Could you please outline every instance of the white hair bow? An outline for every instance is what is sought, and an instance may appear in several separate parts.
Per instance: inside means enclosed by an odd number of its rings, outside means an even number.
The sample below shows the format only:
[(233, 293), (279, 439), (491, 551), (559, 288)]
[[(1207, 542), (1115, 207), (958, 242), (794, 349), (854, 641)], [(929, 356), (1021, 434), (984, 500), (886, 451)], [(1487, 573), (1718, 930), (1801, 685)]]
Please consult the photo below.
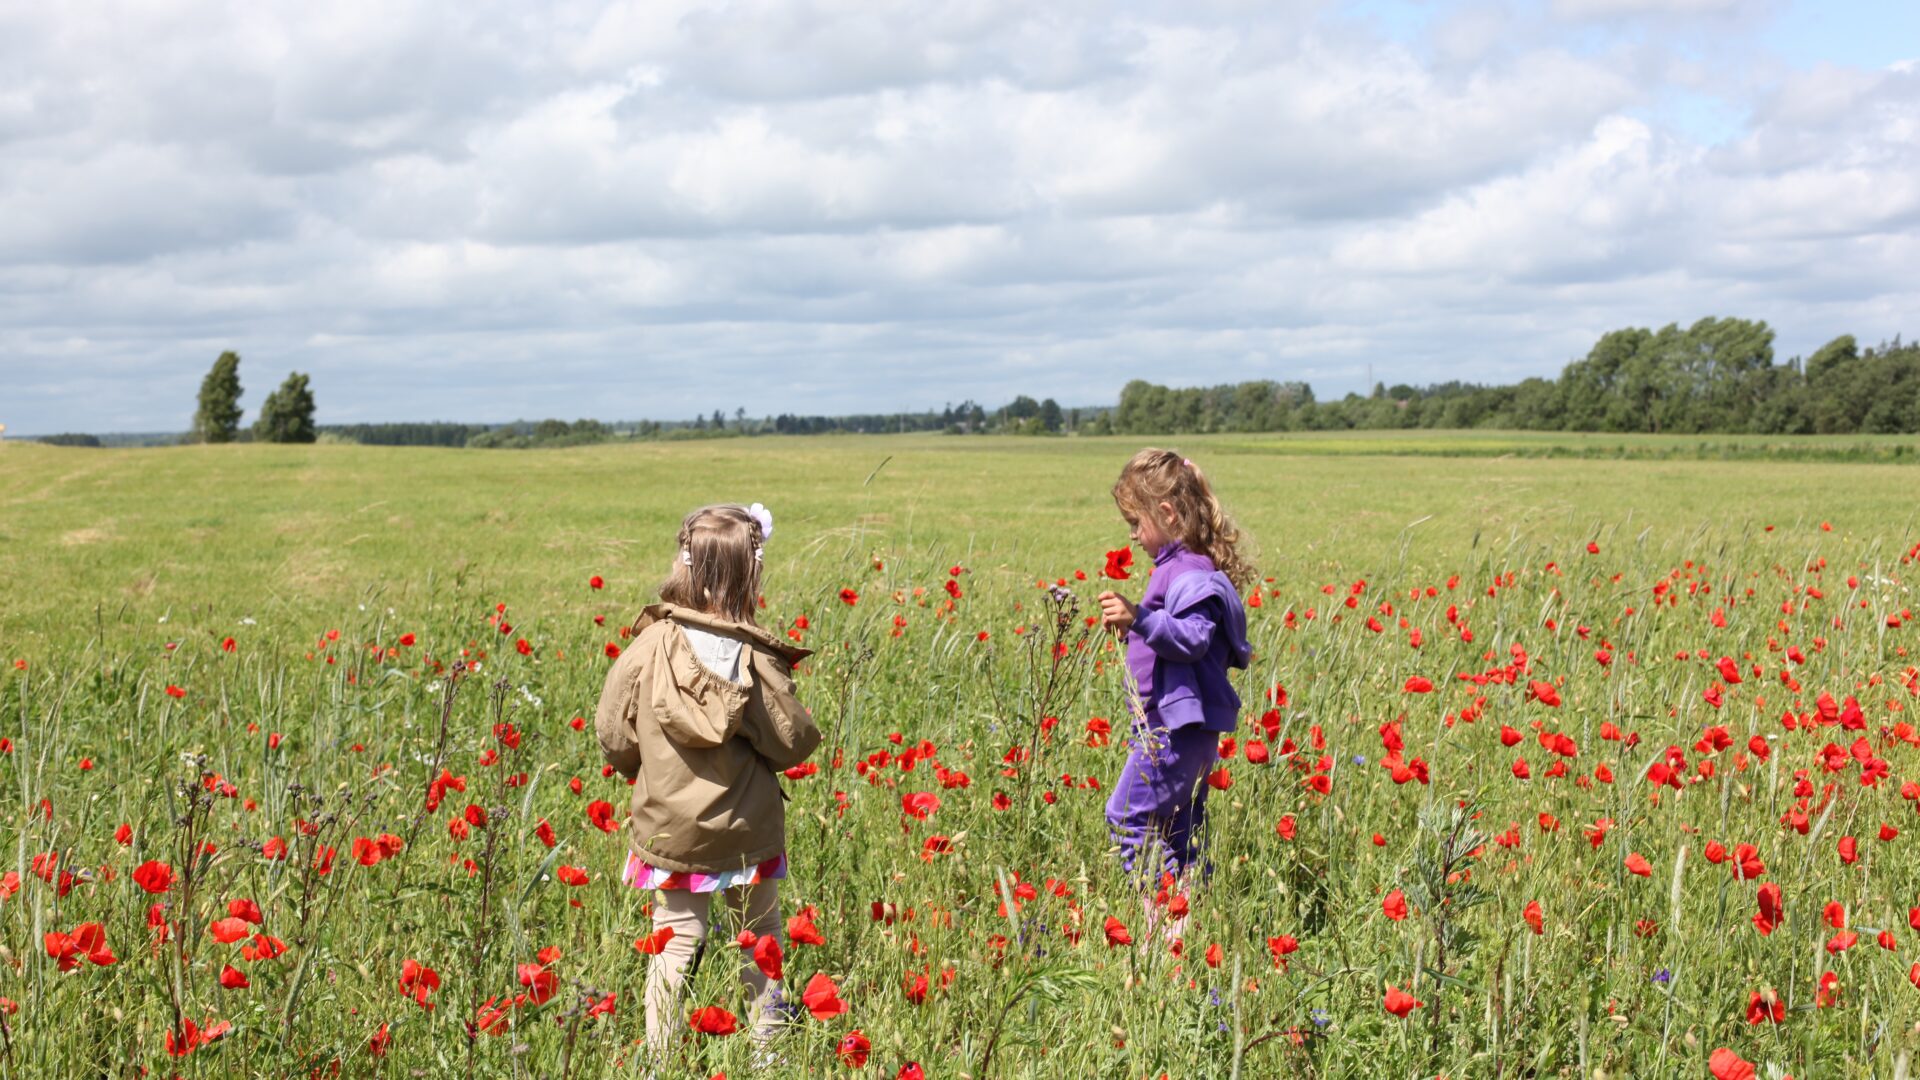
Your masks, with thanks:
[(774, 530), (772, 513), (758, 501), (747, 507), (747, 513), (759, 523), (762, 540), (770, 539)]

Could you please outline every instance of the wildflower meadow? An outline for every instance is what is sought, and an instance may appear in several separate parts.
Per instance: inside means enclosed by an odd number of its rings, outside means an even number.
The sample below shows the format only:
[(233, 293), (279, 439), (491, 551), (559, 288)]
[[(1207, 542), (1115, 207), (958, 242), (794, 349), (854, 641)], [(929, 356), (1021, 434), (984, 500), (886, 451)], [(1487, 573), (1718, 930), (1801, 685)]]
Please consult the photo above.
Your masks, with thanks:
[[(1180, 439), (1253, 539), (1263, 582), (1246, 595), (1255, 660), (1235, 677), (1244, 713), (1211, 772), (1204, 881), (1140, 883), (1120, 873), (1101, 811), (1130, 739), (1124, 664), (1093, 618), (1103, 588), (1138, 596), (1147, 573), (1106, 493), (1133, 440), (909, 436), (614, 446), (518, 453), (269, 445), (117, 451), (0, 445), (0, 1076), (738, 1077), (1905, 1076), (1920, 1033), (1920, 597), (1914, 468), (1837, 462), (1534, 459), (1342, 453), (1336, 443), (1251, 435)], [(691, 980), (682, 1033), (664, 1061), (645, 1053), (640, 996), (654, 934), (648, 897), (620, 883), (627, 786), (603, 766), (590, 722), (607, 668), (667, 567), (681, 514), (714, 499), (765, 502), (778, 517), (760, 623), (810, 649), (798, 687), (827, 738), (813, 760), (789, 770), (785, 947), (754, 954), (781, 977), (792, 1023), (763, 1051), (744, 1031), (738, 931), (720, 918)]]

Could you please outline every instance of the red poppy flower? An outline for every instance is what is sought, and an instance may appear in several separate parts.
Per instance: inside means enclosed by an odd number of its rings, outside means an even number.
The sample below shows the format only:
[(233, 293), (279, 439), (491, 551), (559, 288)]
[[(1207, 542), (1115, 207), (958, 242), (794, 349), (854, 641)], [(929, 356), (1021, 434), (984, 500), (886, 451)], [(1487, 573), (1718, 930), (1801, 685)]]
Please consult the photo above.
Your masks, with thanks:
[(834, 980), (824, 973), (816, 972), (809, 981), (802, 994), (802, 1002), (815, 1019), (824, 1021), (847, 1012), (849, 1007), (838, 997), (838, 988)]
[(437, 972), (413, 959), (403, 959), (398, 986), (400, 993), (430, 1011), (434, 1004), (427, 999), (442, 984)]
[(150, 894), (160, 894), (170, 890), (174, 877), (174, 871), (170, 865), (155, 860), (151, 860), (142, 864), (133, 871), (132, 878), (139, 887)]
[(1129, 569), (1133, 562), (1133, 552), (1130, 546), (1106, 552), (1106, 560), (1102, 575), (1113, 580), (1126, 580), (1130, 578)]
[(668, 942), (676, 935), (673, 927), (660, 927), (643, 937), (635, 941), (634, 948), (639, 952), (646, 955), (657, 955), (661, 953)]
[(251, 933), (246, 922), (240, 918), (229, 917), (214, 921), (209, 928), (211, 935), (222, 944), (229, 944), (248, 937)]
[(219, 985), (224, 989), (245, 989), (249, 987), (250, 983), (245, 974), (230, 965), (224, 965), (218, 978)]
[(1131, 945), (1134, 940), (1128, 928), (1117, 917), (1109, 915), (1106, 919), (1104, 925), (1104, 932), (1109, 947)]
[[(251, 945), (242, 946), (241, 953), (243, 959), (250, 961), (270, 960), (285, 953), (286, 947), (284, 942), (267, 934), (256, 934)], [(437, 986), (437, 975), (433, 985)]]
[(826, 940), (809, 914), (803, 911), (790, 918), (787, 923), (787, 939), (795, 944), (803, 944), (815, 946), (825, 946)]
[(1523, 919), (1536, 935), (1543, 934), (1543, 914), (1541, 906), (1538, 900), (1531, 900), (1523, 910)]
[(1548, 707), (1559, 707), (1562, 702), (1557, 689), (1550, 684), (1540, 680), (1530, 680), (1528, 698)]
[(1776, 1024), (1784, 1022), (1786, 1014), (1785, 1003), (1770, 993), (1764, 997), (1759, 991), (1751, 991), (1746, 1013), (1748, 1024), (1772, 1023)]
[(1429, 678), (1417, 675), (1408, 677), (1403, 686), (1403, 692), (1425, 694), (1433, 691), (1434, 685)]
[(842, 1063), (852, 1068), (862, 1068), (868, 1063), (871, 1047), (870, 1040), (858, 1029), (853, 1029), (837, 1043), (836, 1052)]
[(777, 935), (768, 934), (759, 937), (752, 945), (752, 955), (757, 968), (770, 979), (778, 981), (783, 979), (783, 952)]
[(1757, 1074), (1754, 1064), (1741, 1058), (1731, 1050), (1723, 1047), (1714, 1050), (1709, 1057), (1709, 1072), (1717, 1080), (1755, 1080)]
[(601, 590), (604, 586), (604, 579), (599, 575), (592, 575), (589, 580), (589, 588), (596, 590)]
[(701, 1034), (713, 1036), (724, 1036), (734, 1034), (738, 1029), (737, 1019), (733, 1013), (725, 1009), (714, 1006), (708, 1006), (696, 1010), (689, 1016), (689, 1023), (692, 1030)]
[(1387, 894), (1383, 900), (1382, 905), (1383, 912), (1388, 919), (1395, 921), (1404, 920), (1408, 914), (1408, 907), (1406, 899), (1402, 891), (1398, 889), (1394, 889)]
[(1383, 1004), (1386, 1011), (1396, 1017), (1404, 1019), (1413, 1009), (1423, 1007), (1425, 1003), (1389, 984), (1385, 995)]
[(536, 1006), (544, 1004), (551, 999), (557, 987), (557, 977), (549, 968), (542, 964), (520, 964), (515, 967), (519, 984), (528, 988), (527, 1001)]
[(1629, 872), (1642, 877), (1651, 877), (1651, 867), (1647, 860), (1637, 852), (1629, 852), (1624, 861), (1624, 865)]
[(839, 597), (842, 602), (849, 606), (854, 606), (859, 601), (859, 594), (853, 589), (849, 587), (840, 589)]
[(167, 1053), (171, 1056), (185, 1056), (201, 1046), (210, 1044), (218, 1040), (230, 1031), (232, 1026), (230, 1021), (209, 1022), (203, 1029), (190, 1018), (183, 1018), (177, 1036), (175, 1029), (169, 1028), (165, 1034), (164, 1042)]
[(1298, 941), (1290, 935), (1279, 935), (1268, 938), (1267, 944), (1275, 966), (1279, 970), (1285, 971), (1287, 966), (1286, 957), (1298, 950)]
[(604, 800), (595, 800), (587, 807), (587, 815), (591, 823), (597, 828), (606, 833), (617, 832), (621, 825), (614, 819), (615, 811), (612, 805)]

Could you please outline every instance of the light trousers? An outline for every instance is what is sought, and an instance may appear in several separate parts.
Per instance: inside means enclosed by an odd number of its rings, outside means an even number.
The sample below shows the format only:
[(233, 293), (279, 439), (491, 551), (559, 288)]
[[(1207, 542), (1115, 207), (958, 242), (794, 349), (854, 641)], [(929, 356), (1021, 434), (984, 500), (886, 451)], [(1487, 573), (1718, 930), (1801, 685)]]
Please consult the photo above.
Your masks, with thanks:
[[(683, 1034), (689, 1029), (680, 998), (688, 967), (703, 941), (707, 941), (702, 963), (722, 962), (730, 951), (740, 953), (739, 979), (749, 992), (752, 1003), (744, 1022), (757, 1040), (772, 1036), (777, 1022), (778, 985), (757, 966), (750, 951), (735, 945), (733, 927), (724, 928), (725, 936), (707, 942), (712, 927), (711, 904), (714, 894), (672, 889), (658, 891), (654, 915), (654, 929), (670, 927), (674, 934), (649, 964), (645, 1001), (648, 1044), (655, 1053), (664, 1052), (676, 1032)], [(777, 879), (722, 890), (728, 911), (758, 937), (772, 935), (779, 941), (781, 932)]]

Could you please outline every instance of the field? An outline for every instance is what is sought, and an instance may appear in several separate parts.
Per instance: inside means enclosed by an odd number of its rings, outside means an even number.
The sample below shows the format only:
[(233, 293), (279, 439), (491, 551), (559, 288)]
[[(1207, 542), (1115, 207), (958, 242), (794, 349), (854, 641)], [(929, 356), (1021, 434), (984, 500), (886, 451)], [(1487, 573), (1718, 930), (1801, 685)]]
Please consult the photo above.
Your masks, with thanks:
[[(1211, 877), (1180, 896), (1192, 913), (1177, 949), (1111, 859), (1101, 807), (1125, 756), (1126, 692), (1112, 645), (1084, 624), (1103, 582), (1104, 553), (1126, 541), (1106, 490), (1136, 440), (891, 437), (727, 440), (526, 452), (263, 446), (106, 451), (0, 444), (0, 786), (11, 794), (0, 904), (0, 1076), (1098, 1076), (1742, 1076), (1728, 1055), (1795, 1076), (1905, 1076), (1920, 1030), (1920, 743), (1912, 584), (1920, 551), (1914, 466), (1787, 457), (1909, 458), (1910, 442), (1828, 440), (1702, 456), (1687, 440), (1604, 440), (1633, 460), (1591, 460), (1573, 438), (1368, 435), (1362, 439), (1225, 436), (1170, 440), (1201, 463), (1257, 544), (1261, 569), (1243, 729), (1224, 745), (1209, 808)], [(815, 649), (799, 685), (829, 741), (791, 792), (785, 914), (811, 920), (822, 943), (786, 944), (788, 998), (824, 974), (847, 1010), (800, 1011), (766, 1067), (745, 1035), (688, 1034), (665, 1064), (639, 1052), (648, 899), (619, 884), (617, 867), (625, 784), (604, 775), (589, 721), (612, 650), (666, 568), (682, 513), (721, 499), (765, 502), (776, 515), (763, 622)], [(686, 1005), (741, 1011), (732, 934), (717, 934)], [(938, 806), (921, 818), (902, 799), (924, 791)]]

